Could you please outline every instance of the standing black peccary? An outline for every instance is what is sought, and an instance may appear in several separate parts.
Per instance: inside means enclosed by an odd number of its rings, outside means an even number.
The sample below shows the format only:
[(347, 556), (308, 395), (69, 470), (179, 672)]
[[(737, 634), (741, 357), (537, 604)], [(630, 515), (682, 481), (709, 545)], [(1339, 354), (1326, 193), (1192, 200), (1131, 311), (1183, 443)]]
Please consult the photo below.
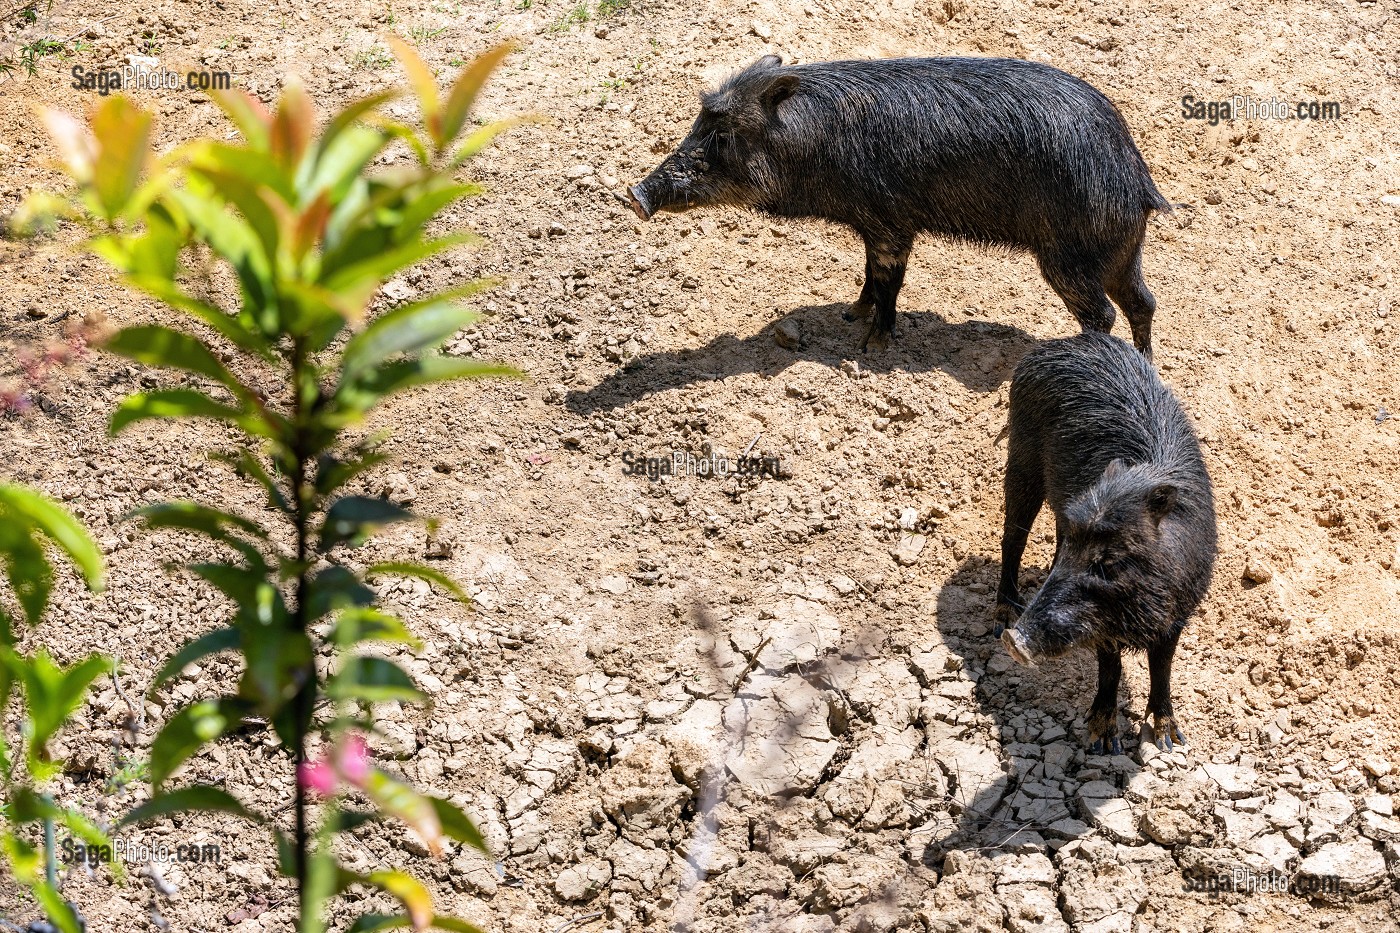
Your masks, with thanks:
[[(1098, 651), (1098, 690), (1087, 722), (1093, 751), (1122, 752), (1116, 711), (1123, 649), (1146, 650), (1150, 676), (1148, 708), (1158, 746), (1170, 750), (1174, 741), (1184, 741), (1174, 716), (1170, 685), (1171, 665), (1181, 631), (1207, 591), (1216, 555), (1217, 530), (1211, 483), (1196, 435), (1179, 403), (1147, 360), (1124, 342), (1109, 335), (1088, 333), (1043, 343), (1019, 362), (1011, 384), (1001, 580), (997, 596), (997, 618), (1016, 623), (999, 634), (1014, 660), (1029, 665), (1082, 645)], [(1048, 501), (1056, 519), (1056, 550), (1048, 577), (1022, 613), (1018, 584), (1020, 564), (1030, 529), (1044, 501)]]
[(781, 58), (769, 54), (702, 97), (701, 112), (681, 145), (623, 198), (644, 221), (655, 213), (723, 203), (752, 208), (777, 216), (820, 218), (849, 225), (862, 236), (866, 249), (865, 283), (847, 319), (875, 314), (861, 347), (884, 344), (894, 332), (896, 300), (916, 234), (930, 232), (970, 242), (1024, 249), (1036, 255), (1043, 275), (1086, 330), (1109, 332), (1116, 315), (1110, 297), (1125, 310), (1137, 349), (1151, 356), (1150, 328), (1156, 303), (1141, 274), (1141, 253), (1147, 220), (1152, 211), (1168, 210), (1119, 112), (1109, 100), (1084, 81), (1041, 63), (995, 58), (923, 58), (830, 62), (781, 67)]

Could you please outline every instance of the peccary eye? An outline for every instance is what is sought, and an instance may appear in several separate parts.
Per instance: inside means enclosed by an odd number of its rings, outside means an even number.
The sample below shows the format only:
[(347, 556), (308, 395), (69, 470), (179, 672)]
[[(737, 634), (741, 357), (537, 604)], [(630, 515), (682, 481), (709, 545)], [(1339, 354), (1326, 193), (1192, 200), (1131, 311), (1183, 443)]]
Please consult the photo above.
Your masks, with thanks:
[(1118, 562), (1113, 560), (1101, 558), (1094, 561), (1090, 564), (1090, 572), (1095, 576), (1107, 581), (1112, 578), (1118, 569)]

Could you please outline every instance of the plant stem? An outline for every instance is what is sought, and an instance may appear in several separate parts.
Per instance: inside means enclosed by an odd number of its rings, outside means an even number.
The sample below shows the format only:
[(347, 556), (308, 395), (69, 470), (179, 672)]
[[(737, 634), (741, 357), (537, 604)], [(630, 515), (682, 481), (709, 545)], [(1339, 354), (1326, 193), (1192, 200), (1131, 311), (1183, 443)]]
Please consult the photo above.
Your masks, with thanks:
[[(305, 895), (309, 879), (308, 868), (307, 792), (301, 780), (302, 767), (306, 763), (308, 728), (315, 700), (316, 684), (314, 656), (308, 663), (309, 671), (304, 672), (304, 679), (292, 701), (295, 737), (294, 757), (296, 770), (295, 793), (295, 870), (298, 889), (299, 915), (303, 924), (308, 919)], [(294, 463), (292, 486), (296, 544), (297, 579), (292, 624), (297, 632), (305, 631), (307, 624), (306, 611), (308, 580), (308, 534), (313, 498), (306, 493), (307, 457), (299, 438), (292, 452)], [(301, 377), (306, 355), (303, 342), (297, 339), (293, 344), (291, 373), (295, 411), (294, 424), (301, 429), (303, 416)]]
[[(44, 834), (46, 879), (52, 889), (57, 890), (57, 873), (55, 855), (55, 839), (54, 822), (51, 817), (45, 817), (43, 822)], [(52, 804), (52, 800), (48, 795), (44, 795), (45, 804)]]

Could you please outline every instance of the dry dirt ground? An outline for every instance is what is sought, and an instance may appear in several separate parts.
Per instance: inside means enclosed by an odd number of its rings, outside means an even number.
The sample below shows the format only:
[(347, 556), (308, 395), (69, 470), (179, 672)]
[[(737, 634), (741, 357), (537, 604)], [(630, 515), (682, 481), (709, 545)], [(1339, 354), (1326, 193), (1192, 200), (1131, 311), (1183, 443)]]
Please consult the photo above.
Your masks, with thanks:
[[(492, 839), (495, 860), (459, 853), (435, 864), (401, 832), (360, 832), (344, 849), (352, 866), (404, 863), (429, 879), (440, 904), (495, 931), (642, 930), (690, 919), (697, 930), (1397, 930), (1400, 691), (1400, 361), (1400, 9), (1393, 0), (1209, 3), (943, 0), (569, 3), (558, 0), (80, 3), (57, 6), (52, 35), (82, 37), (85, 48), (0, 84), (0, 210), (57, 178), (28, 103), (82, 110), (96, 98), (68, 87), (70, 65), (123, 64), (132, 53), (230, 71), (265, 98), (295, 72), (326, 107), (397, 82), (383, 38), (395, 29), (444, 72), (508, 35), (524, 41), (482, 100), (483, 116), (543, 113), (550, 123), (518, 129), (472, 168), (489, 192), (448, 212), (443, 228), (478, 230), (487, 240), (390, 283), (392, 300), (488, 274), (501, 280), (451, 351), (514, 362), (529, 381), (439, 388), (403, 398), (374, 419), (395, 459), (364, 486), (443, 519), (435, 541), (411, 529), (386, 535), (363, 556), (428, 556), (478, 595), (473, 613), (412, 585), (387, 591), (427, 644), (408, 664), (434, 698), (433, 711), (385, 709), (376, 752), (392, 769), (468, 803)], [(717, 209), (638, 223), (608, 192), (642, 176), (686, 131), (700, 88), (769, 51), (793, 61), (901, 55), (1000, 55), (1046, 60), (1094, 83), (1121, 107), (1164, 194), (1184, 206), (1150, 224), (1145, 273), (1157, 296), (1156, 362), (1197, 423), (1218, 495), (1221, 549), (1213, 587), (1176, 656), (1175, 703), (1191, 745), (1183, 754), (1085, 757), (1083, 716), (1093, 692), (1093, 659), (1081, 652), (1033, 671), (1015, 668), (989, 635), (998, 563), (1007, 379), (1034, 343), (1076, 329), (1029, 259), (925, 240), (915, 250), (894, 348), (862, 357), (841, 311), (859, 290), (860, 244), (846, 231)], [(138, 696), (175, 645), (216, 625), (224, 608), (212, 592), (164, 566), (191, 547), (175, 535), (140, 536), (121, 515), (153, 500), (191, 497), (255, 515), (258, 498), (209, 455), (234, 441), (206, 425), (157, 426), (108, 439), (104, 421), (123, 394), (170, 378), (99, 355), (52, 381), (29, 414), (0, 419), (4, 475), (55, 494), (88, 523), (110, 561), (110, 589), (93, 598), (67, 582), (54, 615), (30, 640), (69, 661), (91, 650), (119, 656), (125, 691)], [(97, 929), (291, 930), (294, 905), (263, 832), (190, 816), (128, 832), (134, 841), (218, 842), (222, 863), (167, 866), (163, 881), (69, 872), (64, 887)], [(39, 243), (1, 242), (0, 370), (15, 372), (12, 353), (98, 311), (120, 324), (169, 317), (122, 287), (65, 232)], [(141, 748), (174, 704), (218, 692), (233, 662), (215, 658), (149, 701), (136, 749), (120, 746), (126, 704), (104, 683), (79, 715), (59, 796), (109, 820), (142, 797)], [(223, 783), (263, 811), (286, 813), (290, 767), (268, 732), (249, 729), (196, 759), (185, 774)], [(625, 476), (623, 455), (737, 454), (753, 449), (784, 461), (782, 476), (727, 478)], [(1186, 95), (1337, 101), (1339, 121), (1184, 120)], [(152, 93), (162, 145), (230, 129), (205, 97)], [(1337, 895), (1202, 890), (1192, 879), (1267, 870), (1340, 877)], [(1124, 714), (1134, 735), (1145, 701), (1145, 664), (1126, 662)], [(1033, 579), (1050, 559), (1050, 522), (1042, 515), (1026, 562)], [(27, 921), (35, 910), (0, 881), (0, 914)]]

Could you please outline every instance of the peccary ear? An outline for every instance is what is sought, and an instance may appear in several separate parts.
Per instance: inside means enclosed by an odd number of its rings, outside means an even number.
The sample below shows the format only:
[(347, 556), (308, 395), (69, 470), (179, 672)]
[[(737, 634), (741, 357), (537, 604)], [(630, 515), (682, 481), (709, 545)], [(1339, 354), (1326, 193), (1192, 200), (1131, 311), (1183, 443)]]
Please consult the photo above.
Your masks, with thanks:
[(771, 114), (781, 102), (792, 96), (798, 88), (800, 81), (796, 74), (788, 73), (780, 73), (772, 78), (761, 90), (759, 96), (766, 110)]
[(1116, 458), (1107, 465), (1101, 476), (1101, 480), (1109, 480), (1121, 475), (1127, 471), (1128, 467), (1127, 463), (1121, 458)]
[(783, 60), (778, 54), (768, 54), (756, 61), (749, 69), (755, 71), (778, 67), (782, 65)]
[(1156, 486), (1147, 494), (1146, 505), (1148, 512), (1157, 523), (1174, 508), (1177, 502), (1179, 493), (1178, 487), (1169, 483), (1164, 483)]

